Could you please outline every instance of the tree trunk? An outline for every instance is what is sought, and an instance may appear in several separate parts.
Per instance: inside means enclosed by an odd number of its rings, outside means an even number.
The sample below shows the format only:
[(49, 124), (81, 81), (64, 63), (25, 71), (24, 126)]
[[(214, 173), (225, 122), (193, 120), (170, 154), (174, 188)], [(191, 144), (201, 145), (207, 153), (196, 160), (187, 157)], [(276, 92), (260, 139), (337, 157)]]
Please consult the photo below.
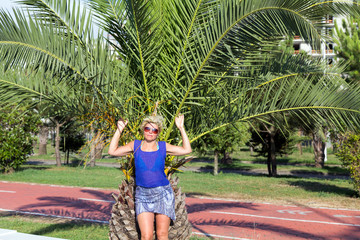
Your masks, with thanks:
[[(303, 155), (302, 147), (302, 143), (301, 142), (297, 144), (298, 150), (300, 155)], [(301, 137), (303, 133), (302, 129), (299, 129), (298, 134), (300, 137)]]
[(56, 126), (52, 128), (51, 137), (51, 142), (53, 143), (51, 143), (53, 147), (55, 147), (55, 143), (56, 131)]
[(102, 157), (102, 152), (104, 148), (104, 146), (103, 135), (99, 133), (96, 134), (92, 126), (91, 132), (92, 136), (91, 145), (90, 156), (90, 160), (89, 164), (92, 168), (93, 167), (96, 165), (96, 159), (101, 159)]
[(70, 150), (67, 150), (66, 153), (66, 157), (67, 165), (69, 165), (69, 156)]
[(275, 138), (275, 127), (271, 125), (270, 130), (268, 137), (269, 138), (268, 141), (269, 146), (268, 147), (269, 151), (268, 152), (268, 166), (269, 176), (274, 177), (272, 176), (277, 176), (277, 168), (276, 155)]
[(39, 155), (46, 155), (47, 153), (47, 140), (49, 131), (49, 127), (42, 125), (41, 124), (39, 131)]
[(104, 147), (103, 137), (101, 135), (98, 139), (97, 143), (95, 147), (95, 159), (102, 159), (102, 154)]
[(60, 147), (60, 140), (61, 142), (60, 133), (60, 128), (62, 124), (60, 124), (58, 120), (55, 119), (56, 128), (55, 145), (55, 152), (56, 160), (56, 164), (59, 168), (61, 166), (61, 162)]
[(218, 175), (218, 159), (219, 153), (216, 149), (214, 152), (214, 169), (213, 173), (214, 175)]
[(254, 154), (254, 150), (253, 146), (250, 146), (250, 155), (252, 156)]
[(319, 135), (315, 133), (312, 133), (313, 139), (312, 143), (314, 151), (315, 163), (315, 167), (319, 168), (323, 168), (324, 166), (325, 152), (326, 143), (324, 143)]
[(299, 153), (299, 155), (303, 155), (302, 147), (301, 143), (298, 143), (297, 146)]
[[(111, 209), (111, 218), (109, 221), (109, 239), (114, 240), (131, 240), (140, 239), (140, 231), (136, 221), (135, 210), (135, 200), (134, 195), (135, 189), (135, 185), (133, 180), (128, 181), (124, 179), (122, 183), (119, 187), (119, 195), (112, 194), (116, 202)], [(176, 221), (169, 228), (169, 240), (188, 240), (190, 237), (192, 232), (191, 225), (188, 220), (187, 210), (185, 203), (185, 194), (181, 192), (181, 188), (177, 188), (178, 182), (178, 178), (177, 177), (169, 179), (169, 180), (174, 191), (175, 199), (175, 207)], [(154, 232), (154, 239), (156, 235)]]
[(230, 158), (230, 153), (225, 151), (224, 152), (224, 156), (221, 162), (224, 164), (232, 164), (233, 162), (231, 156)]

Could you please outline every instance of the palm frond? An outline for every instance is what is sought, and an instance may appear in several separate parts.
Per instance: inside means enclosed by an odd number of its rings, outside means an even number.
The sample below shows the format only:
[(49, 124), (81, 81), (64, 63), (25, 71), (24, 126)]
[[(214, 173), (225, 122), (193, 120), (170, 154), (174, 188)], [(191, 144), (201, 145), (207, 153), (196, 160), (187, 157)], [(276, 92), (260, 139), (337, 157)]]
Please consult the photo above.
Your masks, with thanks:
[(88, 51), (83, 51), (81, 42), (70, 40), (66, 33), (60, 34), (56, 34), (56, 26), (45, 26), (37, 21), (30, 18), (26, 19), (24, 15), (19, 11), (14, 11), (15, 19), (12, 19), (5, 11), (0, 11), (0, 22), (5, 23), (0, 25), (0, 50), (1, 54), (0, 61), (5, 62), (5, 69), (18, 69), (19, 67), (26, 68), (36, 71), (41, 68), (53, 76), (53, 79), (70, 81), (75, 84), (79, 82), (89, 85), (100, 99), (99, 100), (107, 102), (112, 102), (106, 92), (110, 92), (109, 89), (103, 89), (102, 86), (111, 84), (114, 80), (109, 79), (110, 77), (117, 78), (122, 74), (119, 69), (121, 69), (121, 65), (112, 62), (111, 52), (107, 44), (98, 39), (88, 43), (89, 46)]
[(93, 30), (91, 15), (86, 9), (82, 7), (79, 0), (74, 1), (68, 0), (65, 1), (61, 0), (18, 0), (17, 2), (25, 6), (29, 11), (31, 17), (39, 20), (44, 24), (52, 26), (56, 26), (59, 31), (66, 32), (70, 39), (79, 40), (84, 46), (88, 40), (93, 38)]
[[(261, 84), (257, 86), (249, 85), (241, 85), (242, 92), (230, 90), (237, 87), (230, 84), (228, 86), (224, 85), (222, 90), (217, 87), (218, 93), (213, 93), (204, 99), (201, 107), (193, 106), (191, 112), (192, 119), (190, 127), (195, 128), (196, 124), (200, 125), (197, 133), (193, 132), (192, 141), (197, 139), (204, 135), (237, 121), (251, 121), (256, 119), (265, 121), (270, 117), (280, 113), (284, 116), (297, 115), (306, 125), (306, 122), (321, 123), (325, 121), (338, 129), (348, 126), (355, 128), (359, 126), (355, 119), (359, 118), (360, 103), (356, 96), (359, 90), (359, 86), (349, 86), (340, 74), (344, 70), (344, 65), (340, 63), (329, 68), (317, 68), (323, 64), (315, 59), (311, 59), (311, 64), (306, 68), (297, 66), (289, 62), (298, 63), (299, 56), (290, 56), (287, 60), (288, 66), (274, 68), (278, 64), (274, 61), (265, 69), (274, 71), (265, 73), (257, 78), (262, 79)], [(220, 94), (228, 97), (222, 100), (222, 98), (214, 97)], [(203, 113), (211, 114), (205, 116)]]

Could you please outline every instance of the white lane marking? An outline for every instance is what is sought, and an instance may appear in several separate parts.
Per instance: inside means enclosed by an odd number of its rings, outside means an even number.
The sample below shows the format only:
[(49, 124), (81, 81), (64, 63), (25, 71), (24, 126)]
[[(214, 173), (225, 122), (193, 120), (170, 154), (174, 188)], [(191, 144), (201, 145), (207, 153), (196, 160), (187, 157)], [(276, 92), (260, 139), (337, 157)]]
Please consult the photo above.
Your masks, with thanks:
[(312, 223), (318, 223), (336, 225), (349, 226), (360, 227), (360, 225), (356, 224), (339, 223), (333, 222), (318, 221), (312, 220), (294, 219), (286, 218), (282, 218), (267, 216), (256, 215), (246, 214), (236, 213), (226, 212), (210, 211), (210, 213), (224, 214), (233, 215), (245, 216), (252, 217), (262, 218), (273, 219), (289, 221), (301, 222)]
[(11, 193), (16, 193), (16, 191), (10, 191), (4, 190), (0, 190), (0, 192)]
[(334, 217), (343, 218), (350, 218), (353, 216), (341, 215), (333, 215)]
[(281, 213), (285, 213), (294, 214), (292, 215), (296, 214), (305, 215), (309, 213), (312, 213), (312, 211), (308, 211), (296, 210), (277, 210), (277, 212)]
[(333, 215), (334, 217), (343, 218), (360, 218), (360, 216), (355, 216), (341, 215)]
[(75, 186), (61, 185), (46, 184), (38, 183), (29, 183), (14, 181), (0, 181), (0, 183), (20, 184), (28, 185), (39, 186), (46, 186), (60, 188), (64, 188), (81, 189), (99, 190), (102, 191), (113, 191), (118, 192), (118, 189), (108, 189), (104, 188), (88, 187)]
[[(202, 197), (198, 196), (200, 197), (188, 197), (191, 198), (199, 199), (212, 200), (221, 201), (232, 202), (243, 203), (247, 203), (263, 205), (281, 206), (286, 207), (300, 207), (296, 205), (279, 204), (277, 203), (260, 202), (241, 200), (232, 199), (218, 198)], [(333, 210), (352, 211), (356, 211), (360, 212), (360, 210), (358, 209), (352, 209), (340, 208), (322, 207), (308, 207), (311, 209), (320, 209)]]
[(206, 233), (192, 232), (193, 234), (205, 236), (210, 237), (224, 238), (227, 239), (243, 240), (249, 240), (251, 239), (241, 238), (233, 237), (218, 235), (210, 234)]
[(104, 221), (91, 219), (83, 218), (71, 217), (56, 215), (46, 214), (33, 212), (21, 211), (5, 209), (1, 209), (0, 207), (0, 211), (7, 212), (13, 212), (17, 213), (33, 215), (40, 216), (51, 217), (67, 219), (78, 220), (91, 222), (107, 224), (110, 222), (108, 221)]
[(102, 202), (115, 203), (115, 201), (104, 200), (94, 199), (80, 198), (77, 199), (87, 201)]

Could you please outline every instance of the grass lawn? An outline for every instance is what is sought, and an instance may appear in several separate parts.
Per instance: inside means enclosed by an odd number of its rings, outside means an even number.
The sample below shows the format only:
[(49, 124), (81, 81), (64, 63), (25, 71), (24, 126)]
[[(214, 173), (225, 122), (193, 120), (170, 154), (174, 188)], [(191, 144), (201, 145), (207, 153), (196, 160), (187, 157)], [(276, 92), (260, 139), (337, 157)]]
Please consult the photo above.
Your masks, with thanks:
[(109, 189), (116, 189), (123, 179), (123, 174), (118, 168), (98, 167), (89, 168), (64, 166), (60, 167), (45, 165), (23, 165), (20, 170), (12, 174), (4, 175), (0, 175), (0, 180), (12, 181), (27, 182), (47, 184), (63, 185), (85, 187), (93, 187)]
[[(109, 229), (108, 225), (102, 224), (97, 224), (84, 222), (64, 220), (60, 219), (54, 219), (41, 217), (23, 216), (19, 215), (1, 214), (0, 212), (0, 224), (1, 228), (8, 229), (17, 230), (18, 232), (37, 235), (59, 238), (75, 240), (108, 240), (108, 233)], [(203, 238), (194, 236), (189, 239), (192, 240), (205, 240), (210, 238)]]
[(100, 240), (108, 240), (108, 226), (103, 224), (92, 224), (84, 222), (66, 221), (66, 220), (46, 218), (42, 217), (33, 217), (17, 215), (8, 215), (0, 215), (0, 227), (6, 229), (17, 230), (18, 232), (59, 238), (75, 240), (93, 239)]

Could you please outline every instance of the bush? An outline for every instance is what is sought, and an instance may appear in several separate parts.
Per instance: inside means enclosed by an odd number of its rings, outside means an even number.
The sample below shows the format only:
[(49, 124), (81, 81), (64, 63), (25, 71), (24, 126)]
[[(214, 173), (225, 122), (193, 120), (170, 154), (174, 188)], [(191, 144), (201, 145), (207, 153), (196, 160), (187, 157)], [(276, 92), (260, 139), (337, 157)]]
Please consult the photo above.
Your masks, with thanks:
[(341, 160), (345, 168), (349, 170), (351, 178), (353, 179), (354, 186), (360, 196), (360, 134), (356, 134), (348, 133), (349, 134), (345, 134), (340, 140), (340, 142), (338, 145), (338, 149), (337, 153), (335, 153)]
[(23, 107), (13, 106), (8, 107), (4, 107), (0, 108), (0, 140), (1, 144), (0, 153), (0, 171), (7, 173), (12, 172), (20, 167), (26, 160), (28, 156), (32, 153), (33, 147), (33, 143), (36, 138), (32, 136), (36, 133), (39, 119), (32, 113), (28, 111)]

